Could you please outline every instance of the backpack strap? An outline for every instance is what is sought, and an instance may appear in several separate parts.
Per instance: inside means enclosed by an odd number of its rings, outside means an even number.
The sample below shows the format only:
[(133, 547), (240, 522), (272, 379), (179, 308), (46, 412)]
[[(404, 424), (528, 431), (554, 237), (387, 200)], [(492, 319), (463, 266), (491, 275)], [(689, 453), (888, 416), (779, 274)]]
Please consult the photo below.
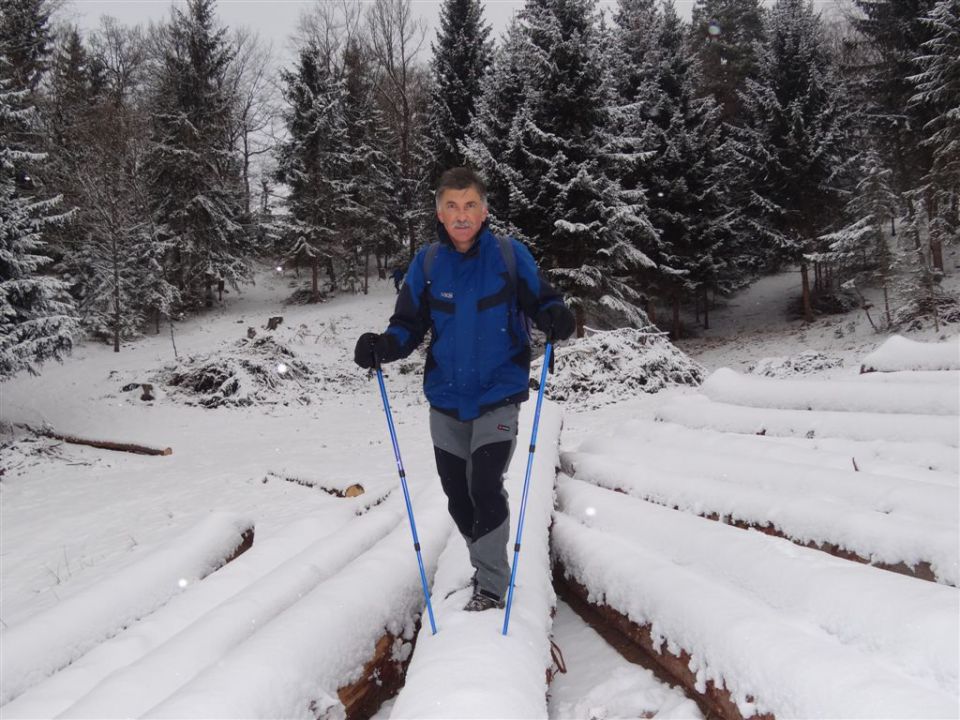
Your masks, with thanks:
[(510, 237), (497, 237), (502, 257), (506, 266), (512, 290), (516, 295), (517, 287), (517, 280), (516, 257), (513, 242)]
[(428, 286), (431, 282), (430, 273), (435, 260), (441, 245), (439, 241), (435, 241), (429, 246), (425, 255), (423, 268), (425, 283)]

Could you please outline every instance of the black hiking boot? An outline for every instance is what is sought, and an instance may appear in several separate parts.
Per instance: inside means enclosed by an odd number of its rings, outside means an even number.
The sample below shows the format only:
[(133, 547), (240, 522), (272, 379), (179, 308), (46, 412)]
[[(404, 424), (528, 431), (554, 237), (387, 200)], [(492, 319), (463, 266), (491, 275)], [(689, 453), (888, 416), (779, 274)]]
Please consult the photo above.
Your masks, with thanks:
[(473, 612), (483, 611), (491, 609), (500, 609), (504, 608), (504, 601), (482, 590), (477, 590), (465, 606), (464, 611)]

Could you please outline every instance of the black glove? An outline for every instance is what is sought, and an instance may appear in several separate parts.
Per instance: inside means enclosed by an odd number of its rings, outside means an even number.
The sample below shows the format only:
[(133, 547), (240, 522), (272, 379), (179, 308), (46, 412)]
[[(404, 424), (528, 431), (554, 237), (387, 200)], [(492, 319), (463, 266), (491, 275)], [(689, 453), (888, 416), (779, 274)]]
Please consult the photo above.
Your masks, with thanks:
[(355, 347), (354, 360), (359, 367), (369, 369), (376, 367), (377, 361), (382, 363), (392, 361), (399, 358), (399, 344), (395, 336), (389, 333), (378, 334), (374, 333), (364, 333), (358, 340)]
[(574, 316), (564, 303), (555, 303), (541, 309), (535, 319), (536, 326), (545, 333), (550, 341), (563, 340), (568, 338), (572, 335), (576, 328)]

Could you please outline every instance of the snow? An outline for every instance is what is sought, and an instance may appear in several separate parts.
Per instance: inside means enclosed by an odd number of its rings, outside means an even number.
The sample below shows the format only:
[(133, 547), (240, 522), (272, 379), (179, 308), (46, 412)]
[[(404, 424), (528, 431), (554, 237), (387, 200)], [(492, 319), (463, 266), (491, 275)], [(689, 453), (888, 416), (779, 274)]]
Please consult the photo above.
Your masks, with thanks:
[(922, 414), (956, 416), (960, 411), (960, 396), (945, 392), (935, 384), (901, 383), (887, 383), (879, 393), (875, 384), (835, 380), (779, 380), (741, 375), (730, 369), (723, 368), (716, 371), (707, 378), (702, 387), (703, 394), (714, 402), (746, 406), (800, 410), (857, 411), (875, 413)]
[(665, 686), (648, 670), (629, 663), (612, 648), (565, 603), (559, 602), (554, 623), (554, 642), (561, 648), (568, 672), (556, 676), (551, 684), (549, 701), (550, 717), (583, 719), (600, 718), (639, 718), (644, 717), (696, 719), (702, 718), (699, 708), (678, 689)]
[(882, 344), (879, 348), (865, 357), (862, 362), (862, 370), (866, 372), (877, 371), (884, 372), (908, 370), (933, 371), (960, 370), (960, 339), (954, 338), (948, 342), (932, 344), (913, 341), (898, 335), (895, 335)]
[(0, 703), (5, 703), (45, 676), (62, 667), (138, 619), (154, 610), (216, 569), (242, 542), (242, 534), (253, 526), (249, 520), (231, 514), (215, 513), (180, 538), (121, 571), (8, 629), (0, 635)]
[[(318, 535), (316, 527), (309, 530), (313, 543), (269, 572), (252, 578), (249, 571), (218, 574), (210, 584), (204, 584), (197, 594), (178, 603), (173, 602), (110, 643), (105, 643), (64, 671), (4, 708), (17, 717), (50, 717), (64, 712), (70, 717), (138, 717), (242, 642), (378, 541), (401, 522), (403, 510), (398, 500), (381, 506), (351, 524)], [(88, 679), (98, 679), (95, 687)], [(226, 583), (233, 585), (228, 589), (221, 588)]]
[(903, 442), (930, 445), (933, 455), (937, 455), (936, 446), (956, 448), (960, 439), (960, 419), (956, 416), (834, 411), (815, 411), (746, 407), (713, 402), (707, 395), (677, 397), (669, 404), (661, 407), (657, 416), (659, 420), (676, 423), (695, 428), (706, 428), (738, 433), (768, 434), (782, 436), (811, 438), (824, 436), (862, 441), (881, 439), (894, 444)]
[[(797, 717), (956, 717), (958, 713), (958, 589), (958, 504), (957, 399), (960, 369), (936, 359), (956, 346), (956, 327), (912, 333), (881, 372), (858, 375), (860, 363), (887, 340), (854, 313), (803, 325), (780, 314), (795, 274), (769, 277), (711, 314), (712, 329), (672, 347), (621, 365), (613, 352), (607, 365), (576, 367), (598, 390), (545, 406), (509, 636), (500, 635), (503, 612), (462, 613), (469, 570), (463, 542), (452, 530), (434, 467), (418, 356), (387, 368), (386, 377), (440, 632), (419, 629), (404, 691), (378, 717), (498, 716), (503, 717), (700, 717), (691, 700), (619, 657), (561, 603), (553, 620), (547, 538), (553, 466), (562, 463), (551, 550), (593, 593), (638, 622), (649, 622), (668, 648), (688, 650), (700, 682), (723, 681), (746, 717), (756, 710)], [(174, 325), (180, 358), (252, 358), (242, 340), (250, 326), (294, 354), (311, 375), (244, 389), (249, 405), (209, 408), (161, 381), (176, 363), (168, 329), (121, 349), (85, 344), (67, 362), (3, 383), (2, 422), (48, 424), (61, 433), (174, 448), (171, 457), (136, 456), (37, 438), (18, 430), (4, 435), (0, 512), (3, 683), (3, 716), (341, 717), (338, 689), (356, 680), (385, 631), (396, 635), (395, 655), (409, 655), (423, 605), (418, 571), (376, 382), (349, 362), (357, 334), (384, 327), (395, 298), (391, 282), (373, 283), (370, 296), (340, 296), (318, 305), (284, 306), (291, 279), (262, 269), (256, 285), (205, 315)], [(188, 541), (190, 529), (211, 522), (232, 538), (247, 522), (256, 526), (254, 548), (199, 582), (188, 581), (187, 559), (213, 555), (215, 531)], [(677, 359), (713, 373), (702, 389), (677, 385), (643, 393), (635, 375)], [(939, 582), (920, 580), (799, 546), (805, 542), (832, 542), (879, 564), (930, 562)], [(518, 511), (532, 403), (524, 405), (520, 442), (509, 474), (512, 512)], [(814, 358), (786, 380), (744, 373), (765, 358)], [(10, 642), (46, 617), (68, 617), (72, 638), (47, 627), (30, 635), (45, 644)], [(704, 519), (698, 513), (772, 525), (797, 542)], [(550, 636), (564, 652), (569, 672), (546, 686)], [(8, 684), (13, 651), (30, 661), (37, 672)], [(123, 385), (153, 381), (157, 398), (148, 404)], [(357, 482), (366, 492), (355, 499), (329, 495)], [(571, 359), (587, 355), (573, 342), (558, 348)], [(150, 569), (149, 582), (112, 582)], [(95, 609), (112, 621), (98, 630), (88, 613)], [(272, 334), (262, 326), (274, 314), (285, 320)]]
[[(439, 634), (431, 636), (429, 626), (421, 628), (406, 680), (391, 713), (391, 718), (543, 718), (546, 714), (546, 691), (545, 670), (550, 664), (549, 632), (555, 598), (551, 582), (547, 531), (552, 513), (554, 471), (562, 417), (557, 406), (545, 401), (542, 410), (524, 520), (524, 528), (507, 637), (501, 634), (505, 610), (471, 613), (461, 610), (471, 594), (469, 587), (471, 573), (465, 543), (455, 532), (440, 558), (434, 589)], [(519, 507), (529, 453), (519, 451), (529, 445), (534, 403), (524, 404), (520, 422), (520, 439), (509, 469), (507, 487), (511, 500), (511, 538), (515, 538)], [(457, 688), (455, 693), (438, 692), (438, 688)]]

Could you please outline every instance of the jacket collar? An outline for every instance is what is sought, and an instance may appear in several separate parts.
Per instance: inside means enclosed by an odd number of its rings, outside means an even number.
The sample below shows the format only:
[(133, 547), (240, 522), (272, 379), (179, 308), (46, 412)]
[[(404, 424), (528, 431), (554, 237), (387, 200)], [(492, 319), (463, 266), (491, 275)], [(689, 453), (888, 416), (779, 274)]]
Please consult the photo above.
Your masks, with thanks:
[[(475, 241), (468, 251), (463, 255), (472, 256), (479, 252), (479, 248), (486, 235), (492, 236), (492, 232), (489, 227), (489, 220), (485, 220), (482, 224)], [(441, 244), (450, 248), (455, 251), (456, 250), (444, 226), (437, 220), (437, 237)]]

